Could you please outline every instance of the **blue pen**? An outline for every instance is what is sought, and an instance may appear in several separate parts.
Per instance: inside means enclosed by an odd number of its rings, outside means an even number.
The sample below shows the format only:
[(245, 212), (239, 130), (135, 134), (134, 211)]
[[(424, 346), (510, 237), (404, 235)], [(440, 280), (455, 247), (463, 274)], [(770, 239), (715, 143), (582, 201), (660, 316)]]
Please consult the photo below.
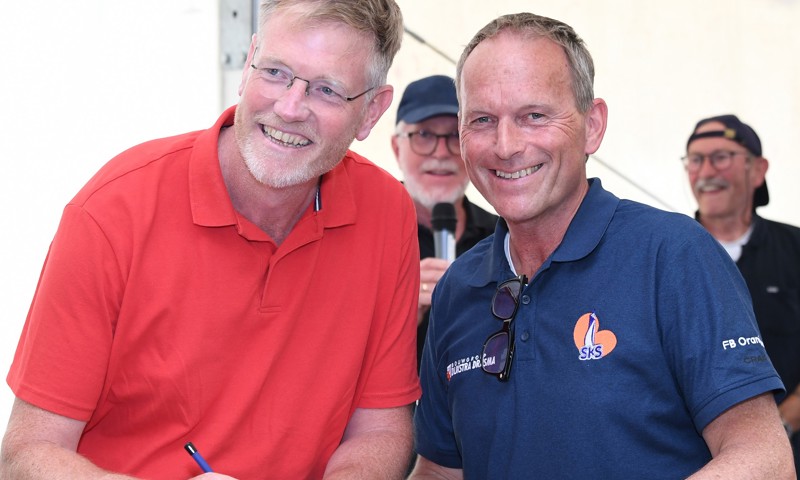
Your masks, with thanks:
[(200, 454), (195, 447), (192, 442), (187, 442), (184, 446), (185, 450), (189, 453), (205, 473), (214, 472), (205, 460)]

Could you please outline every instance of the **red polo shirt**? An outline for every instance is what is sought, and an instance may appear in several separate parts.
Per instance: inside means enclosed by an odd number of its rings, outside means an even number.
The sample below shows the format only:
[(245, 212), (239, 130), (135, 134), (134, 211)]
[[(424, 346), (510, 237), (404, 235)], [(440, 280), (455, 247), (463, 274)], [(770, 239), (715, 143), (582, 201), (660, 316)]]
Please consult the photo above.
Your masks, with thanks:
[(352, 151), (320, 182), (321, 210), (309, 209), (280, 246), (232, 208), (219, 168), (217, 142), (220, 129), (234, 121), (231, 107), (211, 129), (145, 143), (114, 157), (68, 204), (49, 252), (7, 381), (18, 398), (58, 414), (88, 422), (77, 450), (101, 467), (147, 478), (186, 478), (202, 473), (181, 446), (191, 439), (216, 471), (240, 478), (320, 478), (355, 408), (393, 407), (411, 403), (420, 395), (415, 362), (415, 331), (419, 261), (414, 207), (400, 182)]

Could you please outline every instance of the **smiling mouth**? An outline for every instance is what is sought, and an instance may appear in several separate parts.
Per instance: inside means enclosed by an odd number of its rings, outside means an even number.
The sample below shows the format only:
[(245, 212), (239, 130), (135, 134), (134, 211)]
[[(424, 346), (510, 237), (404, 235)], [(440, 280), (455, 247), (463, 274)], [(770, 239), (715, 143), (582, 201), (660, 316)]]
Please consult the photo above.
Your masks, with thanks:
[(423, 172), (426, 174), (436, 176), (451, 176), (456, 174), (457, 173), (449, 170), (430, 170)]
[(725, 181), (718, 179), (708, 179), (706, 180), (700, 180), (695, 183), (694, 188), (697, 193), (712, 193), (721, 191), (727, 189), (728, 185)]
[(706, 193), (719, 191), (723, 190), (723, 187), (715, 185), (707, 185), (705, 186), (699, 187), (697, 190), (702, 193)]
[(262, 132), (273, 141), (282, 145), (297, 148), (306, 146), (312, 143), (311, 141), (302, 137), (284, 132), (278, 130), (270, 127), (262, 126)]
[(538, 164), (538, 165), (521, 170), (513, 172), (503, 172), (499, 170), (495, 170), (496, 177), (507, 179), (516, 179), (525, 177), (534, 173), (541, 168), (542, 164)]

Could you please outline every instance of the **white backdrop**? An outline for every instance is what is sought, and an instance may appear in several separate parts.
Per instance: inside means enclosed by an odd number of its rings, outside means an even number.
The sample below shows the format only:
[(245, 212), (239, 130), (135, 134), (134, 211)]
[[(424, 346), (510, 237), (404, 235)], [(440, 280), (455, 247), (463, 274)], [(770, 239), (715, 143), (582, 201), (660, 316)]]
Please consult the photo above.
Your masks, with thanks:
[[(100, 166), (118, 152), (141, 141), (210, 126), (235, 93), (235, 82), (224, 82), (219, 67), (218, 3), (214, 0), (184, 0), (123, 2), (114, 0), (41, 1), (35, 2), (7, 2), (0, 17), (0, 57), (4, 63), (0, 85), (0, 149), (4, 173), (0, 178), (0, 219), (5, 226), (0, 261), (0, 376), (7, 373), (46, 252), (65, 204)], [(400, 0), (407, 26), (454, 60), (477, 29), (499, 14), (528, 10), (569, 22), (586, 41), (596, 61), (596, 94), (609, 102), (610, 121), (605, 140), (597, 155), (611, 170), (595, 159), (589, 161), (590, 175), (602, 177), (605, 186), (619, 195), (690, 214), (695, 207), (679, 161), (687, 137), (698, 118), (724, 113), (736, 113), (758, 131), (771, 166), (767, 176), (773, 201), (759, 213), (774, 219), (800, 225), (799, 194), (792, 181), (800, 176), (800, 165), (793, 158), (800, 145), (800, 35), (800, 6), (796, 0), (676, 0), (656, 3), (637, 0), (436, 0)], [(399, 176), (389, 145), (398, 100), (405, 84), (424, 75), (454, 73), (454, 65), (407, 35), (389, 78), (397, 89), (393, 106), (367, 140), (352, 147)], [(5, 384), (0, 385), (0, 434), (4, 429), (13, 396)], [(471, 198), (483, 202), (472, 190)]]

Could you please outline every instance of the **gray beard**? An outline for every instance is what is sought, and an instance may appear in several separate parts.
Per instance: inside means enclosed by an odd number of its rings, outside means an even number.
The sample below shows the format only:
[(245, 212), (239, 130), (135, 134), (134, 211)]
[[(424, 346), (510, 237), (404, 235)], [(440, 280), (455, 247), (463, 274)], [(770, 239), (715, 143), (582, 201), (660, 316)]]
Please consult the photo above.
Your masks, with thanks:
[(407, 176), (404, 182), (406, 189), (413, 200), (429, 210), (432, 210), (437, 203), (450, 203), (455, 204), (463, 198), (467, 187), (466, 183), (460, 188), (455, 188), (448, 192), (440, 193), (435, 195), (431, 194), (414, 181)]

